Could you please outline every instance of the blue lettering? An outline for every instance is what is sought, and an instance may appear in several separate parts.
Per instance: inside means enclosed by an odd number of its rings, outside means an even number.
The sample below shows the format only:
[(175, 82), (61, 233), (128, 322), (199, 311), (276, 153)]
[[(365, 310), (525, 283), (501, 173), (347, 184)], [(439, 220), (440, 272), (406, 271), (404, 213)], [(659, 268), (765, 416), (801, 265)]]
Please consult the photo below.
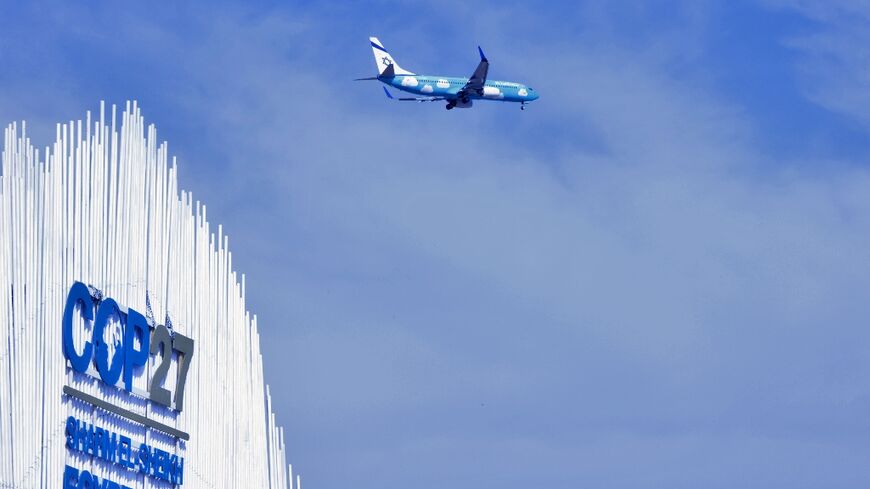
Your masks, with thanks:
[(168, 461), (169, 463), (168, 453), (158, 448), (154, 448), (154, 456), (155, 460), (153, 464), (153, 475), (158, 478), (164, 480), (169, 481), (169, 470)]
[(104, 437), (103, 453), (104, 452), (103, 458), (109, 462), (116, 463), (117, 459), (117, 449), (118, 445), (117, 434), (113, 432), (109, 433), (109, 432), (105, 430)]
[(63, 489), (76, 489), (77, 487), (79, 476), (79, 470), (66, 464), (63, 476)]
[(124, 435), (120, 435), (119, 452), (119, 460), (120, 464), (128, 468), (134, 467), (133, 466), (131, 442), (130, 438)]
[(170, 483), (177, 485), (183, 485), (184, 459), (185, 458), (174, 455), (172, 457), (172, 471)]
[[(130, 307), (125, 314), (113, 298), (91, 297), (89, 287), (80, 282), (74, 282), (67, 297), (62, 324), (62, 346), (65, 357), (76, 372), (86, 373), (92, 361), (101, 380), (108, 385), (117, 386), (123, 375), (123, 389), (133, 393), (133, 374), (147, 365), (151, 352), (151, 326), (142, 314)], [(172, 351), (177, 352), (178, 366), (174, 410), (182, 411), (186, 380), (194, 350), (194, 341), (180, 334), (170, 335), (166, 328), (160, 324), (155, 330), (162, 345), (163, 360), (146, 391), (154, 387), (155, 392), (150, 392), (144, 397), (172, 409), (171, 393), (161, 386), (173, 358)], [(86, 330), (90, 328), (90, 338), (84, 342), (80, 353), (76, 349), (73, 328), (74, 317), (79, 316), (84, 320)], [(106, 328), (117, 323), (123, 332), (121, 339), (106, 341)]]
[(95, 481), (94, 478), (89, 471), (82, 471), (79, 478), (78, 485), (78, 489), (98, 489), (98, 481)]
[(95, 443), (93, 455), (100, 457), (102, 457), (104, 450), (104, 438), (105, 430), (100, 427), (95, 427), (95, 434), (94, 439)]
[(105, 478), (101, 481), (99, 477), (92, 474), (86, 470), (81, 471), (66, 464), (63, 476), (63, 484), (62, 489), (131, 489), (130, 487)]
[[(150, 336), (148, 324), (144, 316), (140, 313), (131, 308), (128, 311), (124, 342), (124, 387), (128, 392), (132, 392), (132, 379), (134, 367), (144, 366), (147, 362), (150, 351)], [(137, 350), (133, 347), (136, 339), (140, 341), (141, 349)]]
[(121, 371), (124, 366), (124, 349), (120, 340), (114, 344), (115, 351), (110, 364), (108, 357), (108, 346), (105, 341), (104, 336), (105, 329), (113, 320), (123, 324), (123, 318), (118, 305), (115, 300), (108, 298), (101, 303), (96, 315), (93, 330), (93, 344), (95, 348), (95, 361), (100, 378), (109, 385), (116, 385), (121, 375)]
[(93, 301), (87, 286), (80, 282), (75, 282), (69, 292), (64, 312), (62, 323), (63, 351), (65, 356), (69, 361), (73, 369), (79, 372), (85, 372), (92, 357), (92, 352), (93, 348), (91, 343), (86, 341), (82, 352), (80, 355), (76, 352), (74, 342), (72, 330), (73, 315), (77, 306), (80, 306), (80, 314), (87, 324), (93, 320)]
[(93, 455), (97, 455), (97, 439), (95, 429), (93, 425), (90, 425), (87, 434), (87, 444), (86, 453)]
[[(130, 437), (70, 416), (65, 424), (66, 445), (69, 449), (78, 451), (154, 478), (179, 486), (183, 484), (185, 459), (177, 454), (171, 453), (143, 442), (134, 451)], [(98, 477), (85, 470), (81, 471), (67, 465), (64, 474), (63, 489), (131, 489), (118, 483)]]
[(151, 466), (151, 453), (150, 448), (147, 444), (143, 443), (139, 445), (138, 454), (138, 472), (145, 474), (150, 474)]
[(87, 439), (88, 433), (87, 424), (79, 420), (78, 423), (76, 435), (76, 446), (79, 451), (87, 453), (88, 444)]
[(77, 422), (73, 416), (69, 416), (66, 422), (65, 436), (66, 434), (66, 446), (71, 449), (75, 449), (76, 442)]

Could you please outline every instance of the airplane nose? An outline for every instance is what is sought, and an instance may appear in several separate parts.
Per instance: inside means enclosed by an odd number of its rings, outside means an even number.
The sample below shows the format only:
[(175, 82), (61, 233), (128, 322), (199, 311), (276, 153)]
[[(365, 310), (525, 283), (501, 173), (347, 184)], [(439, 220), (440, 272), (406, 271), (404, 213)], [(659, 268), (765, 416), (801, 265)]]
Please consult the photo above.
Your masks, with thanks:
[(539, 97), (539, 96), (538, 92), (537, 92), (533, 90), (530, 91), (530, 95), (529, 99), (533, 101), (538, 99)]

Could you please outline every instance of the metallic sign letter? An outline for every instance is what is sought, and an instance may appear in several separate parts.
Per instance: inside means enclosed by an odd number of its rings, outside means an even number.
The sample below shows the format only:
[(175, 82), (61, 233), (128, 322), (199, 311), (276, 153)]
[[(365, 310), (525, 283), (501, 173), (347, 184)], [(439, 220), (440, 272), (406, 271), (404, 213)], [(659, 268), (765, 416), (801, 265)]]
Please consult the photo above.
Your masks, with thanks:
[(151, 346), (151, 354), (162, 353), (162, 359), (154, 373), (149, 388), (151, 400), (168, 407), (170, 406), (171, 396), (169, 391), (162, 386), (168, 371), (171, 362), (172, 354), (172, 344), (168, 329), (163, 325), (157, 325), (152, 333)]
[(194, 351), (194, 341), (176, 332), (173, 339), (173, 349), (179, 352), (179, 362), (177, 370), (177, 377), (175, 397), (175, 409), (179, 412), (183, 410), (184, 393), (187, 375), (191, 362)]

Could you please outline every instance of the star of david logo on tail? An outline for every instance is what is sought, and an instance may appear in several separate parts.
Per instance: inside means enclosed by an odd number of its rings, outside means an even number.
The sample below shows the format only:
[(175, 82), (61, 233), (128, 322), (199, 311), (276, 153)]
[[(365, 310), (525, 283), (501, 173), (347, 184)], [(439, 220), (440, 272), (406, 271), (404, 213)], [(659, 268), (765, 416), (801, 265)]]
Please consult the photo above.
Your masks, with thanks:
[(378, 71), (378, 77), (392, 77), (398, 75), (414, 75), (410, 71), (402, 69), (394, 58), (389, 53), (380, 41), (375, 37), (370, 37), (370, 43), (374, 54), (374, 58)]

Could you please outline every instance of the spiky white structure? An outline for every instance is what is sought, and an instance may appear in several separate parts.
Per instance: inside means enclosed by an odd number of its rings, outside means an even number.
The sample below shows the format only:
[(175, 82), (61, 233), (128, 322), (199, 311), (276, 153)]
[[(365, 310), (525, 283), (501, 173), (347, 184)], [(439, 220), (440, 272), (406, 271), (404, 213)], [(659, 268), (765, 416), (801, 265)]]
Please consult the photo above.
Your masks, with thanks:
[[(169, 167), (166, 143), (158, 144), (154, 125), (145, 126), (139, 107), (128, 102), (118, 125), (114, 105), (107, 119), (102, 103), (98, 119), (58, 124), (56, 142), (41, 153), (30, 144), (24, 123), (6, 128), (0, 180), (0, 488), (61, 488), (64, 466), (69, 463), (135, 488), (172, 487), (163, 482), (95, 460), (65, 448), (64, 424), (69, 415), (128, 434), (162, 449), (185, 457), (183, 488), (292, 488), (292, 475), (285, 461), (283, 430), (275, 424), (269, 394), (264, 385), (257, 320), (246, 310), (244, 276), (237, 276), (221, 225), (215, 230), (206, 219), (206, 209), (187, 192), (179, 191), (175, 158)], [(90, 376), (71, 371), (62, 352), (60, 328), (66, 297), (74, 280), (94, 285), (118, 303), (145, 312), (146, 294), (155, 319), (169, 317), (175, 330), (196, 340), (196, 351), (188, 376), (184, 412), (177, 413), (122, 394)], [(187, 443), (132, 423), (61, 393), (65, 384), (191, 434)], [(136, 384), (145, 386), (145, 375)]]

